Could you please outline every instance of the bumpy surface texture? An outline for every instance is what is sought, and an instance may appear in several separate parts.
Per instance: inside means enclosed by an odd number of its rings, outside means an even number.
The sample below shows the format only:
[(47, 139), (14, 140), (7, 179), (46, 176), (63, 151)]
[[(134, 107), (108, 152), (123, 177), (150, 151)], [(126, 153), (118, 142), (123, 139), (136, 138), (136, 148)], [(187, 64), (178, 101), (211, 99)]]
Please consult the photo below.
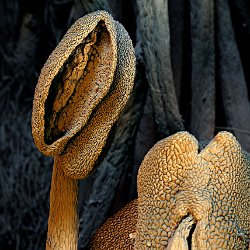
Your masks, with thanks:
[(134, 242), (133, 235), (135, 235), (136, 227), (136, 223), (138, 214), (137, 207), (137, 200), (133, 200), (106, 221), (103, 225), (96, 233), (92, 239), (90, 243), (89, 249), (94, 250), (98, 250), (107, 249), (111, 250), (124, 249), (134, 249)]
[(243, 152), (240, 146), (232, 134), (225, 132), (219, 133), (198, 155), (198, 143), (196, 139), (187, 132), (180, 132), (157, 143), (149, 152), (146, 156), (139, 170), (138, 177), (138, 219), (135, 245), (135, 249), (165, 249), (178, 226), (188, 214), (193, 216), (196, 225), (192, 237), (191, 249), (248, 249), (249, 244), (250, 222), (250, 163)]
[(67, 175), (73, 178), (83, 178), (89, 173), (105, 145), (112, 127), (117, 120), (132, 90), (135, 71), (135, 58), (132, 43), (126, 30), (105, 11), (97, 11), (80, 19), (70, 28), (57, 47), (52, 53), (42, 69), (35, 92), (32, 119), (32, 129), (34, 140), (37, 146), (44, 154), (54, 156), (62, 153), (62, 166)]
[(60, 157), (55, 157), (55, 160), (53, 168), (52, 183), (50, 193), (50, 210), (49, 215), (47, 236), (46, 243), (46, 250), (62, 249), (63, 250), (73, 249), (77, 249), (78, 235), (78, 223), (79, 225), (77, 209), (78, 191), (78, 181), (69, 177), (65, 175), (61, 167)]
[[(128, 99), (133, 88), (133, 84), (135, 72), (135, 57), (132, 43), (126, 30), (117, 22), (115, 22), (115, 27), (117, 34), (117, 65), (112, 85), (110, 90), (103, 100), (92, 114), (92, 116), (88, 123), (74, 139), (71, 142), (62, 155), (64, 164), (63, 168), (66, 173), (73, 178), (84, 178), (92, 169), (93, 164), (96, 162), (103, 149), (106, 144), (109, 134), (114, 124), (118, 119), (120, 114)], [(70, 164), (65, 164), (70, 161)]]
[[(100, 249), (103, 244), (105, 249), (133, 249), (132, 241), (126, 241), (129, 231), (131, 236), (135, 238), (135, 249), (194, 249), (248, 249), (250, 240), (250, 156), (244, 153), (233, 135), (227, 132), (221, 132), (198, 154), (198, 141), (187, 132), (180, 132), (159, 142), (149, 151), (141, 165), (138, 175), (138, 203), (135, 201), (120, 211), (106, 222), (97, 232), (92, 241), (92, 249)], [(132, 209), (128, 219), (129, 209)], [(136, 214), (137, 210), (138, 205), (138, 220)], [(133, 229), (136, 223), (136, 230)]]
[[(113, 80), (117, 59), (117, 55), (116, 34), (113, 19), (107, 12), (101, 11), (84, 16), (75, 22), (49, 57), (41, 71), (36, 88), (33, 103), (32, 124), (33, 136), (37, 146), (44, 154), (54, 156), (63, 151), (68, 140), (85, 126), (96, 104), (95, 102), (86, 107), (85, 102), (88, 97), (88, 104), (91, 99), (102, 99), (107, 92)], [(100, 49), (98, 56), (98, 61), (104, 56), (100, 53), (104, 51), (104, 55), (110, 54), (109, 60), (102, 58), (104, 64), (108, 64), (108, 77), (105, 81), (101, 77), (98, 79), (103, 85), (98, 93), (94, 93), (96, 89), (90, 90), (92, 84), (89, 76), (82, 87), (81, 81), (87, 73), (93, 75), (93, 61), (90, 56), (94, 56), (94, 51), (97, 51), (96, 47), (98, 28), (98, 24), (102, 21), (101, 25), (105, 31), (103, 35), (105, 38), (105, 44), (101, 43), (104, 48)], [(67, 115), (67, 106), (72, 103), (76, 113), (82, 112), (83, 117), (80, 124), (75, 116), (71, 124), (60, 120)], [(75, 94), (79, 95), (77, 91), (76, 87), (87, 88), (87, 94), (83, 102), (76, 103), (75, 99), (79, 99)], [(58, 138), (60, 132), (65, 134)], [(109, 47), (109, 52), (105, 51)], [(100, 71), (100, 76), (104, 73)], [(96, 85), (100, 83), (97, 80)], [(64, 128), (68, 130), (63, 132)], [(52, 124), (57, 122), (59, 124)]]
[(35, 92), (32, 117), (32, 131), (35, 143), (39, 150), (46, 155), (55, 156), (50, 196), (50, 209), (46, 249), (77, 249), (79, 221), (77, 211), (77, 195), (78, 187), (76, 179), (85, 178), (96, 164), (108, 141), (110, 133), (119, 117), (128, 99), (133, 88), (135, 71), (135, 57), (132, 43), (126, 30), (105, 11), (97, 11), (81, 18), (73, 24), (57, 47), (50, 56), (42, 69)]

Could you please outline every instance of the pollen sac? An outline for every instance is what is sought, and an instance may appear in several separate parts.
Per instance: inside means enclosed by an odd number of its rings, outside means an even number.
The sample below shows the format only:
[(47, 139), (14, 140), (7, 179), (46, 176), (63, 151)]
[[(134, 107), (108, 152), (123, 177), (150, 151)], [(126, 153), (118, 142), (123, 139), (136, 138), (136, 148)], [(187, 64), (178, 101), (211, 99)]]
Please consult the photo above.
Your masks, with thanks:
[(81, 18), (75, 22), (49, 57), (41, 71), (34, 95), (32, 118), (32, 132), (35, 143), (39, 150), (46, 155), (61, 157), (62, 167), (67, 175), (73, 178), (83, 178), (92, 170), (105, 146), (112, 130), (124, 107), (133, 88), (135, 71), (135, 58), (133, 46), (128, 34), (122, 25), (114, 20), (106, 11), (97, 11)]
[[(87, 36), (73, 51), (60, 69), (58, 73), (52, 81), (49, 91), (48, 97), (45, 103), (45, 142), (50, 145), (51, 144), (71, 130), (77, 127), (84, 126), (88, 121), (90, 115), (94, 109), (102, 100), (109, 90), (113, 79), (114, 70), (112, 70), (112, 61), (115, 61), (116, 54), (114, 54), (114, 49), (112, 46), (111, 37), (105, 25), (104, 21), (100, 21), (93, 30)], [(78, 126), (80, 116), (83, 118)]]
[[(221, 132), (198, 154), (198, 142), (193, 136), (186, 132), (179, 132), (157, 143), (148, 153), (141, 164), (138, 175), (138, 215), (135, 245), (135, 249), (181, 249), (179, 243), (183, 246), (190, 246), (182, 249), (247, 249), (249, 245), (250, 233), (250, 160), (233, 135), (227, 132)], [(151, 242), (151, 248), (148, 247), (147, 243)], [(186, 218), (192, 218), (189, 223)], [(174, 248), (177, 244), (180, 247)]]

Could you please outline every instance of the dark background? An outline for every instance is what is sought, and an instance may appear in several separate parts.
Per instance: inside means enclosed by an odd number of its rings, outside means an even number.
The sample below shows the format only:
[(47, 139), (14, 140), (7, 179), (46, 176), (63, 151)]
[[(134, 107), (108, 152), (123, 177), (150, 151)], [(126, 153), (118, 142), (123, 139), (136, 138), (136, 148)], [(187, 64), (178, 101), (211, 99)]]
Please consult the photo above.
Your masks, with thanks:
[(85, 180), (80, 181), (79, 205), (80, 223), (80, 232), (79, 247), (84, 250), (92, 234), (105, 218), (116, 211), (126, 203), (136, 197), (136, 176), (138, 168), (146, 152), (159, 140), (180, 130), (187, 130), (196, 136), (201, 141), (211, 140), (218, 131), (225, 130), (232, 132), (246, 151), (250, 152), (250, 108), (249, 104), (250, 76), (249, 62), (250, 58), (250, 2), (246, 0), (165, 0), (161, 1), (145, 0), (97, 0), (46, 0), (42, 1), (20, 0), (0, 0), (0, 178), (0, 249), (44, 249), (45, 245), (48, 215), (50, 182), (53, 160), (42, 155), (34, 145), (31, 132), (31, 120), (32, 102), (36, 83), (42, 67), (51, 52), (74, 21), (85, 14), (100, 9), (104, 9), (110, 12), (114, 18), (123, 24), (129, 33), (134, 45), (137, 59), (135, 86), (133, 93), (119, 121), (114, 140), (106, 157), (98, 170)]

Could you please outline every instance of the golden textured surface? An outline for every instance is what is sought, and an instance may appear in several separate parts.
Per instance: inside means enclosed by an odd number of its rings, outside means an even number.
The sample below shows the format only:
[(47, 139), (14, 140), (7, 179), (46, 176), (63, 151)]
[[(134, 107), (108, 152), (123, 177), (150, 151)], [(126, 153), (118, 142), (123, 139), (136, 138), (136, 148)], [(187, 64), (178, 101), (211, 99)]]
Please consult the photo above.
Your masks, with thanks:
[[(221, 249), (248, 249), (250, 240), (250, 157), (244, 153), (233, 135), (227, 132), (221, 132), (198, 154), (198, 142), (193, 136), (186, 132), (179, 132), (157, 143), (146, 155), (140, 167), (138, 175), (138, 201), (133, 201), (133, 206), (128, 205), (111, 218), (98, 230), (91, 243), (94, 249), (160, 249), (187, 250), (210, 249), (214, 250)], [(134, 241), (126, 241), (129, 232)], [(135, 240), (135, 248), (131, 245)], [(136, 230), (133, 229), (136, 224)]]
[[(135, 71), (135, 58), (132, 43), (125, 29), (117, 22), (115, 22), (115, 26), (117, 34), (117, 66), (114, 77), (113, 84), (109, 92), (98, 106), (88, 123), (77, 136), (73, 138), (70, 144), (65, 150), (62, 156), (63, 160), (63, 168), (67, 175), (71, 176), (73, 178), (84, 178), (92, 169), (106, 143), (113, 124), (117, 121), (122, 110), (132, 90)], [(70, 165), (66, 163), (70, 161)]]
[(67, 175), (77, 179), (85, 177), (92, 169), (104, 147), (112, 127), (117, 120), (132, 90), (135, 72), (135, 57), (132, 43), (128, 34), (121, 24), (113, 20), (111, 16), (105, 11), (98, 11), (81, 18), (71, 27), (57, 47), (52, 53), (42, 70), (36, 88), (34, 99), (32, 119), (32, 130), (35, 143), (42, 153), (52, 156), (62, 154), (62, 166)]
[(72, 249), (77, 249), (78, 235), (78, 225), (79, 223), (77, 210), (78, 208), (77, 204), (78, 198), (78, 181), (69, 177), (65, 175), (61, 167), (61, 161), (59, 155), (55, 160), (53, 168), (52, 183), (50, 193), (50, 206), (48, 226), (46, 245), (47, 250), (61, 249), (65, 250)]
[(178, 226), (186, 216), (192, 215), (195, 221), (195, 228), (192, 234), (192, 249), (247, 249), (249, 244), (250, 224), (250, 163), (247, 159), (240, 146), (232, 134), (225, 132), (220, 132), (198, 155), (198, 142), (193, 136), (186, 132), (180, 132), (157, 143), (148, 153), (144, 159), (138, 173), (138, 219), (135, 245), (135, 249), (165, 249)]
[[(33, 102), (32, 125), (32, 131), (35, 142), (40, 151), (47, 155), (53, 156), (63, 152), (69, 140), (87, 124), (91, 114), (95, 108), (108, 92), (112, 83), (117, 64), (117, 42), (115, 24), (111, 16), (106, 11), (98, 11), (85, 16), (77, 20), (67, 32), (61, 41), (49, 57), (41, 71), (36, 88)], [(99, 52), (97, 63), (97, 73), (92, 64), (91, 57), (95, 50)], [(104, 45), (100, 39), (100, 35), (105, 38)], [(91, 77), (98, 78), (97, 81), (92, 83)], [(101, 46), (94, 43), (98, 40)], [(81, 81), (86, 77), (87, 82)], [(105, 32), (98, 32), (101, 28)], [(98, 85), (101, 88), (96, 92)], [(77, 91), (79, 87), (83, 92)], [(64, 116), (66, 121), (61, 121)], [(99, 39), (95, 36), (99, 33)], [(84, 95), (83, 100), (79, 99)], [(99, 62), (101, 58), (104, 62)], [(83, 76), (88, 72), (88, 76)], [(108, 59), (104, 57), (108, 55)], [(96, 84), (96, 88), (92, 87)]]
[(134, 244), (133, 234), (136, 230), (136, 221), (138, 213), (137, 210), (137, 200), (133, 200), (120, 210), (114, 215), (108, 219), (96, 233), (92, 239), (90, 243), (89, 249), (92, 250), (103, 250), (101, 249), (109, 250), (128, 249), (126, 250), (134, 249)]
[(78, 184), (76, 180), (87, 176), (93, 168), (106, 145), (111, 130), (118, 119), (128, 99), (133, 88), (135, 71), (135, 58), (133, 46), (128, 34), (121, 24), (117, 22), (105, 11), (97, 11), (81, 18), (75, 22), (49, 57), (41, 71), (35, 91), (32, 115), (32, 132), (35, 144), (42, 153), (55, 157), (50, 196), (50, 210), (46, 249), (77, 249), (78, 230), (77, 201)]

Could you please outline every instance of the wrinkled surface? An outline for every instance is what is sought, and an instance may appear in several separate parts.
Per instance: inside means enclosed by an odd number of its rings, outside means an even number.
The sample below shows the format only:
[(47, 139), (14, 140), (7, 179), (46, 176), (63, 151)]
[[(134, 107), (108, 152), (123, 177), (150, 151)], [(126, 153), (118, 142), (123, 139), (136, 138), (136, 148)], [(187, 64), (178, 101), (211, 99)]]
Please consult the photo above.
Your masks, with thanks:
[[(33, 102), (32, 125), (32, 131), (35, 142), (40, 151), (47, 155), (53, 156), (62, 153), (69, 139), (71, 138), (85, 126), (94, 108), (107, 93), (112, 83), (117, 61), (117, 50), (116, 31), (112, 17), (106, 11), (98, 11), (85, 16), (77, 20), (67, 32), (61, 41), (49, 57), (41, 71), (36, 88)], [(105, 79), (100, 78), (94, 82), (96, 88), (94, 88), (90, 78), (96, 76), (96, 68), (101, 77), (109, 67), (108, 73)], [(97, 67), (95, 68), (91, 59), (95, 55)], [(88, 91), (82, 100), (78, 100), (85, 94), (80, 91)], [(101, 41), (101, 35), (104, 39), (104, 42)], [(109, 55), (108, 60), (104, 57)], [(100, 68), (102, 63), (104, 68)], [(81, 119), (77, 116), (82, 115)], [(97, 88), (100, 84), (100, 89)]]
[(51, 250), (58, 249), (65, 250), (72, 249), (72, 250), (77, 248), (78, 236), (78, 225), (79, 223), (77, 211), (78, 192), (78, 180), (73, 179), (65, 175), (61, 167), (60, 157), (55, 157), (53, 169), (52, 182), (50, 193), (50, 210), (49, 215), (47, 236), (46, 243), (46, 250)]
[(92, 114), (91, 118), (88, 123), (75, 138), (73, 138), (69, 146), (65, 150), (62, 156), (63, 160), (63, 168), (67, 175), (71, 176), (73, 178), (83, 178), (92, 170), (93, 166), (97, 161), (107, 143), (109, 135), (114, 125), (118, 119), (128, 99), (133, 88), (135, 72), (135, 57), (132, 43), (127, 32), (121, 24), (115, 21), (115, 27), (117, 35), (117, 65), (112, 85), (110, 90), (101, 103), (97, 107)]
[(187, 132), (180, 132), (157, 143), (149, 152), (145, 158), (139, 170), (138, 177), (138, 218), (135, 249), (165, 249), (178, 226), (186, 216), (192, 215), (196, 222), (195, 229), (192, 235), (192, 249), (247, 249), (249, 243), (250, 219), (250, 164), (237, 141), (233, 135), (226, 132), (220, 132), (198, 155), (198, 143), (196, 139)]
[(125, 105), (133, 88), (135, 71), (135, 58), (132, 43), (128, 34), (121, 24), (117, 22), (105, 11), (97, 11), (81, 18), (73, 24), (57, 47), (50, 56), (42, 69), (35, 92), (32, 117), (32, 131), (35, 143), (39, 150), (46, 155), (55, 156), (50, 196), (50, 209), (46, 249), (77, 249), (78, 232), (79, 222), (77, 212), (77, 195), (78, 187), (76, 179), (84, 178), (92, 171), (108, 143), (109, 136)]
[(132, 219), (137, 220), (135, 233), (133, 228), (127, 230), (127, 209), (123, 216), (122, 210), (103, 226), (93, 238), (93, 242), (101, 242), (107, 244), (111, 241), (117, 249), (130, 249), (131, 242), (122, 241), (111, 239), (117, 228), (125, 228), (122, 232), (126, 235), (129, 230), (135, 241), (135, 249), (191, 249), (238, 249), (248, 249), (250, 237), (250, 161), (249, 156), (244, 153), (233, 135), (227, 132), (221, 132), (198, 154), (198, 141), (187, 132), (179, 132), (157, 143), (144, 158), (138, 173), (138, 218), (132, 213)]
[(133, 200), (106, 221), (103, 225), (95, 234), (90, 243), (89, 249), (94, 250), (98, 250), (107, 249), (111, 250), (124, 249), (134, 249), (134, 240), (133, 238), (135, 234), (136, 228), (136, 221), (138, 213), (137, 208), (137, 200)]
[(111, 16), (105, 11), (98, 11), (81, 18), (70, 28), (57, 47), (52, 53), (42, 69), (35, 92), (32, 119), (32, 132), (36, 145), (43, 154), (54, 156), (61, 153), (62, 161), (62, 167), (66, 174), (73, 178), (84, 178), (92, 169), (104, 149), (111, 132), (132, 90), (135, 72), (135, 57), (132, 43), (127, 32), (121, 24), (113, 20)]

